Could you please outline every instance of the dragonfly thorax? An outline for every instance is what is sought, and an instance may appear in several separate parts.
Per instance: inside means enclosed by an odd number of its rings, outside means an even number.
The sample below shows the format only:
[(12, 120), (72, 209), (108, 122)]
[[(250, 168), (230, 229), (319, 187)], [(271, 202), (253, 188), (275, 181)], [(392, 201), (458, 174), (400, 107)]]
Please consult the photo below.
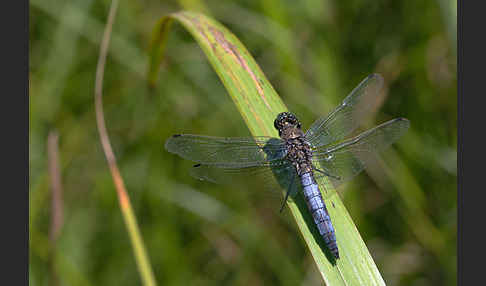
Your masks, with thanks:
[(312, 151), (310, 145), (306, 141), (304, 136), (300, 136), (295, 138), (284, 139), (287, 151), (286, 155), (286, 159), (290, 161), (295, 168), (299, 176), (305, 173), (312, 172)]
[(281, 139), (285, 141), (286, 153), (286, 158), (295, 168), (299, 176), (305, 173), (312, 171), (312, 165), (311, 161), (312, 155), (312, 151), (310, 145), (305, 138), (304, 132), (301, 129), (301, 124), (295, 115), (289, 112), (283, 112), (278, 115), (274, 122), (274, 126), (279, 132)]

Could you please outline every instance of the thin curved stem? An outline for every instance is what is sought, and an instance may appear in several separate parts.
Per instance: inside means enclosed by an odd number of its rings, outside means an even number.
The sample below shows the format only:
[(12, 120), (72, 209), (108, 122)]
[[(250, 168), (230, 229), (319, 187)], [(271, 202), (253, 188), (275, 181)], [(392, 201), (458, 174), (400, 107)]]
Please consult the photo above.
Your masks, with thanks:
[(114, 20), (118, 5), (118, 0), (113, 0), (111, 4), (107, 22), (102, 39), (96, 73), (95, 88), (95, 108), (97, 125), (101, 142), (117, 192), (120, 206), (135, 255), (136, 263), (144, 285), (157, 285), (154, 276), (144, 245), (132, 207), (121, 175), (116, 162), (116, 158), (113, 151), (106, 128), (104, 117), (102, 99), (102, 89), (103, 85), (104, 71), (111, 33)]

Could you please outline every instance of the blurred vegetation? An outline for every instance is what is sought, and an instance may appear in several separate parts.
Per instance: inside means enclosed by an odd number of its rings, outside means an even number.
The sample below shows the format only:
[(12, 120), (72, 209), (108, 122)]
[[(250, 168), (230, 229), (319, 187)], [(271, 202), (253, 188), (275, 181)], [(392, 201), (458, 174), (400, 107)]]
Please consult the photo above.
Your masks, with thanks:
[[(381, 160), (339, 190), (344, 202), (388, 285), (456, 285), (456, 147), (457, 143), (456, 58), (456, 1), (394, 1), (274, 1), (199, 1), (195, 0), (161, 1), (144, 0), (120, 3), (115, 22), (105, 74), (104, 93), (105, 118), (115, 153), (130, 196), (157, 281), (161, 285), (269, 285), (319, 285), (321, 280), (304, 242), (288, 212), (277, 216), (278, 205), (259, 192), (257, 182), (236, 186), (234, 190), (195, 180), (187, 174), (192, 164), (166, 152), (162, 146), (166, 138), (175, 133), (189, 133), (219, 136), (248, 136), (249, 132), (222, 85), (194, 40), (177, 24), (169, 35), (167, 54), (156, 89), (147, 86), (148, 51), (154, 25), (161, 16), (183, 9), (203, 11), (227, 26), (247, 47), (288, 107), (300, 117), (305, 127), (334, 108), (364, 77), (373, 72), (382, 73), (386, 83), (382, 104), (367, 127), (401, 116), (411, 120), (411, 129)], [(93, 99), (95, 73), (100, 43), (110, 1), (74, 0), (30, 0), (30, 180), (30, 238), (29, 277), (31, 285), (140, 285), (140, 279), (96, 128)], [(57, 131), (62, 189), (62, 223), (56, 240), (50, 239), (52, 216), (47, 144), (50, 131)]]

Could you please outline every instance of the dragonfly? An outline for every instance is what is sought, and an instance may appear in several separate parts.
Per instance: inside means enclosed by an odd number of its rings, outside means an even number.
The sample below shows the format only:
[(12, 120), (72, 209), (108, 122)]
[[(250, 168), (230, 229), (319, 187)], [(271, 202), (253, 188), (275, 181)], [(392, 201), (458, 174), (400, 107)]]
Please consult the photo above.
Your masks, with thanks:
[(372, 74), (367, 77), (330, 113), (317, 119), (305, 133), (302, 129), (301, 124), (296, 115), (290, 112), (279, 113), (274, 122), (280, 138), (263, 136), (243, 138), (230, 138), (183, 134), (172, 135), (165, 143), (166, 150), (196, 163), (190, 171), (191, 175), (198, 179), (218, 183), (234, 184), (234, 179), (240, 177), (248, 178), (259, 177), (265, 178), (265, 185), (286, 191), (280, 210), (281, 212), (289, 197), (294, 199), (297, 194), (303, 194), (306, 204), (320, 235), (335, 259), (339, 259), (339, 252), (334, 228), (316, 179), (326, 177), (336, 188), (356, 176), (365, 168), (367, 156), (380, 152), (395, 142), (409, 129), (410, 121), (404, 118), (393, 119), (354, 136), (350, 136), (372, 112), (374, 104), (383, 85), (383, 78), (378, 74)]

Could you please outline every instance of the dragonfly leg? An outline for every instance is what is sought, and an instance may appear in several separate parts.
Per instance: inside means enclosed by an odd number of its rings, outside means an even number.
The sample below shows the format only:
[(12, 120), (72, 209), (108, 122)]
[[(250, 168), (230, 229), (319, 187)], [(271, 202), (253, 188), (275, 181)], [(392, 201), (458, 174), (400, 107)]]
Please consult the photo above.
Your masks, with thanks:
[(325, 171), (318, 169), (314, 167), (313, 168), (314, 170), (323, 174), (327, 176), (337, 180), (341, 180), (341, 177), (340, 176), (336, 176), (328, 173)]
[(287, 191), (286, 194), (285, 198), (280, 209), (280, 213), (282, 212), (286, 202), (292, 190), (293, 183), (296, 176), (294, 174), (292, 177)]

